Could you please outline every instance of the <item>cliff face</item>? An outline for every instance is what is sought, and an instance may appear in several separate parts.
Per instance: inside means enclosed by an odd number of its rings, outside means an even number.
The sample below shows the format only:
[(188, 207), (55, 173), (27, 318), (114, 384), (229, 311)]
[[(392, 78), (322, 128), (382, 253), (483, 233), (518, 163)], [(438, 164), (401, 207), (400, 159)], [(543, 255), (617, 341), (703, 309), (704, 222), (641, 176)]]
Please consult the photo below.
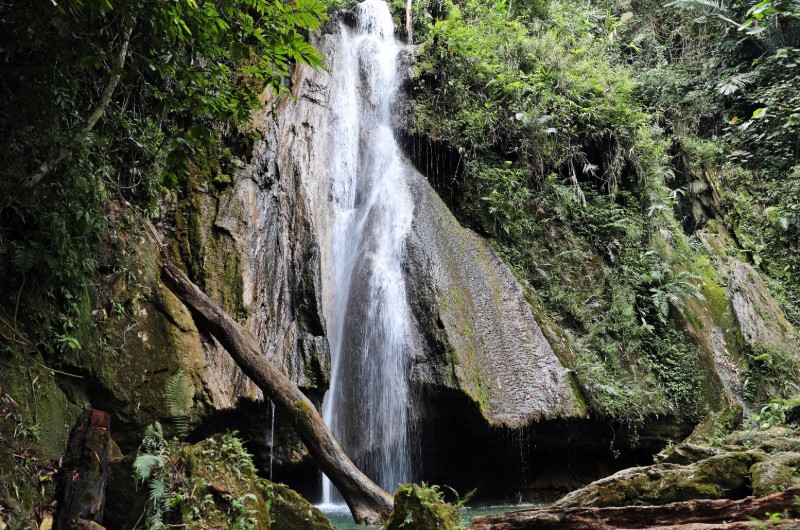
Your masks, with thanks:
[[(413, 216), (403, 251), (403, 273), (410, 314), (410, 418), (420, 447), (418, 470), (433, 479), (468, 488), (479, 482), (490, 488), (525, 487), (568, 488), (632, 462), (686, 431), (680, 415), (654, 390), (650, 398), (659, 418), (633, 430), (601, 420), (582, 390), (588, 384), (576, 368), (574, 345), (582, 342), (578, 332), (545, 314), (485, 238), (462, 226), (419, 170), (421, 159), (400, 154), (400, 164), (413, 206)], [(337, 148), (332, 74), (298, 66), (292, 78), (293, 100), (264, 99), (264, 107), (254, 115), (255, 138), (248, 153), (232, 160), (238, 170), (228, 185), (216, 186), (203, 167), (192, 167), (185, 196), (162, 203), (160, 227), (170, 242), (174, 261), (181, 262), (204, 290), (251, 329), (264, 350), (319, 405), (329, 385), (331, 371), (330, 324), (335, 318), (332, 244), (334, 220), (330, 163)], [(262, 469), (273, 455), (278, 479), (314, 484), (318, 476), (302, 444), (276, 420), (276, 433), (272, 433), (270, 409), (213, 338), (197, 328), (190, 312), (159, 282), (156, 249), (134, 220), (110, 206), (109, 253), (125, 267), (99, 277), (92, 317), (106, 344), (89, 365), (87, 381), (77, 382), (43, 373), (55, 402), (54, 413), (65, 426), (42, 452), (54, 455), (78, 406), (100, 406), (112, 413), (112, 433), (128, 459), (118, 464), (109, 494), (109, 513), (122, 513), (131, 491), (130, 458), (147, 423), (168, 418), (163, 396), (168, 379), (180, 371), (187, 377), (189, 415), (200, 436), (232, 426), (245, 432)], [(706, 231), (699, 236), (712, 258), (700, 266), (703, 272), (697, 286), (704, 297), (689, 300), (682, 323), (699, 352), (696, 365), (706, 411), (719, 410), (733, 404), (743, 405), (797, 388), (797, 335), (757, 272), (730, 249), (734, 246), (723, 234)], [(354, 13), (345, 12), (328, 24), (314, 41), (332, 65), (337, 61), (339, 22), (354, 25)], [(400, 93), (394, 118), (395, 135), (409, 135), (411, 106)], [(408, 48), (401, 53), (400, 66), (407, 89), (414, 56)], [(0, 377), (3, 388), (11, 388), (25, 374), (8, 372)], [(462, 464), (477, 453), (494, 455), (468, 470)], [(585, 250), (587, 263), (603, 261)], [(362, 64), (362, 76), (372, 75)]]
[[(514, 277), (489, 244), (477, 235), (461, 227), (433, 189), (406, 158), (402, 158), (405, 176), (414, 204), (412, 228), (406, 243), (404, 270), (408, 299), (411, 303), (414, 325), (412, 382), (418, 385), (455, 389), (478, 405), (488, 423), (518, 427), (543, 418), (578, 417), (585, 413), (569, 381), (567, 373), (542, 333)], [(333, 115), (330, 105), (332, 83), (330, 74), (299, 67), (293, 79), (295, 99), (281, 103), (275, 111), (278, 125), (273, 129), (277, 145), (276, 174), (302, 183), (303, 193), (296, 193), (306, 204), (293, 210), (306, 212), (305, 227), (321, 250), (322, 275), (321, 288), (322, 311), (331, 321), (333, 280), (330, 276), (332, 208), (329, 202), (331, 183), (328, 179), (328, 168), (336, 142), (331, 136)], [(316, 43), (333, 65), (336, 60), (336, 24), (329, 24), (332, 33), (322, 35)]]
[[(400, 159), (414, 205), (412, 226), (405, 245), (403, 271), (413, 324), (411, 342), (412, 420), (420, 431), (440, 426), (419, 437), (442, 449), (467, 434), (477, 436), (476, 448), (493, 440), (511, 451), (533, 452), (527, 439), (536, 431), (542, 451), (552, 450), (565, 428), (587, 433), (588, 440), (568, 442), (584, 447), (614, 446), (605, 436), (592, 438), (598, 426), (579, 389), (585, 383), (573, 371), (576, 360), (567, 340), (574, 332), (543, 316), (489, 243), (459, 223), (409, 158)], [(329, 323), (335, 318), (331, 253), (334, 219), (330, 174), (331, 158), (337, 148), (332, 103), (333, 75), (299, 66), (292, 77), (293, 99), (278, 101), (267, 96), (254, 121), (260, 136), (232, 183), (220, 193), (198, 185), (179, 214), (175, 233), (176, 251), (209, 294), (247, 322), (269, 357), (282, 366), (318, 403), (328, 387), (330, 375)], [(753, 269), (719, 249), (724, 246), (709, 235), (706, 245), (719, 253), (699, 286), (705, 297), (690, 300), (685, 327), (699, 349), (698, 363), (704, 406), (710, 411), (748, 402), (748, 392), (770, 393), (765, 390), (741, 388), (748, 359), (764, 348), (793, 364), (794, 331)], [(141, 303), (153, 305), (146, 313), (155, 315), (124, 352), (150, 351), (148, 328), (167, 342), (157, 348), (185, 353), (163, 358), (150, 372), (168, 374), (179, 368), (191, 370), (199, 417), (236, 418), (237, 414), (214, 415), (260, 397), (210, 337), (205, 337), (154, 279)], [(655, 409), (662, 419), (633, 434), (655, 446), (682, 433), (681, 411), (675, 411), (655, 393)], [(279, 431), (274, 445), (277, 465), (309, 464), (306, 452), (289, 433)], [(326, 26), (314, 43), (333, 65), (337, 61), (339, 21), (354, 25), (354, 14), (346, 12)], [(401, 96), (396, 103), (395, 127), (407, 135), (409, 105)], [(243, 414), (261, 419), (255, 431), (267, 436), (269, 415), (246, 405)], [(157, 417), (158, 387), (165, 375), (145, 401)], [(400, 69), (409, 74), (414, 56), (404, 49)], [(127, 384), (118, 384), (120, 402), (135, 403), (137, 397), (123, 394)], [(248, 421), (241, 415), (231, 423), (240, 427)], [(795, 384), (790, 365), (787, 385)], [(152, 270), (141, 277), (156, 278)]]

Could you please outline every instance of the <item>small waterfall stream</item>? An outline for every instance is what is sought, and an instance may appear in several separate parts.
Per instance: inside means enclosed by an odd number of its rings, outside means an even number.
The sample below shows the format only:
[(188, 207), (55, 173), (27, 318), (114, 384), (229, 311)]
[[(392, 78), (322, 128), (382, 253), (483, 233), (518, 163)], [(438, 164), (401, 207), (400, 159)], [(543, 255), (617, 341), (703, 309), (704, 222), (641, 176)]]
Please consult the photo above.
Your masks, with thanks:
[[(333, 309), (327, 321), (332, 360), (331, 384), (323, 403), (323, 416), (336, 437), (359, 468), (386, 490), (393, 492), (400, 483), (411, 479), (410, 437), (408, 426), (408, 349), (410, 312), (407, 301), (402, 266), (403, 244), (412, 222), (413, 204), (404, 177), (390, 123), (392, 103), (396, 92), (396, 57), (400, 47), (394, 38), (393, 23), (388, 6), (382, 0), (367, 0), (354, 8), (357, 24), (351, 29), (341, 22), (339, 51), (333, 69), (331, 150), (327, 179), (333, 214), (332, 238), (330, 252)], [(339, 502), (339, 498), (328, 479), (323, 478), (323, 503)]]

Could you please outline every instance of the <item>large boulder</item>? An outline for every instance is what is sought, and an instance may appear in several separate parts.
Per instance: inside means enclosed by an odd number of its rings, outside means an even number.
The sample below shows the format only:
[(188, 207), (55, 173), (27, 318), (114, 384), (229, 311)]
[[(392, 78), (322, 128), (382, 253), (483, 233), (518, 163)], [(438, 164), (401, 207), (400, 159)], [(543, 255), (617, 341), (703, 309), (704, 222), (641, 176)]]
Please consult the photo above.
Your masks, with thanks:
[(737, 451), (716, 455), (689, 465), (664, 464), (626, 469), (571, 493), (555, 503), (555, 507), (589, 507), (622, 506), (638, 504), (653, 505), (696, 499), (738, 498), (748, 494), (749, 470), (757, 459), (757, 455)]

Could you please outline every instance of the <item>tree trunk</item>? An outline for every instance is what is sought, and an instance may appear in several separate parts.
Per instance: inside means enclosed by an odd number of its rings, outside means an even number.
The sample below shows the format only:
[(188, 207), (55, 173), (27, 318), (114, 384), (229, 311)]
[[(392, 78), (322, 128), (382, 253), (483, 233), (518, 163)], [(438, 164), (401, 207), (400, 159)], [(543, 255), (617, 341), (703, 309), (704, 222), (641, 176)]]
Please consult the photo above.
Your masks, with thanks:
[(392, 508), (392, 497), (375, 484), (354, 465), (341, 448), (310, 401), (295, 384), (263, 355), (256, 340), (249, 333), (207, 296), (179, 269), (167, 260), (162, 267), (162, 279), (177, 297), (190, 308), (205, 326), (219, 341), (246, 375), (261, 389), (290, 420), (295, 430), (317, 463), (344, 497), (357, 523), (378, 525), (387, 519)]
[(110, 418), (108, 413), (93, 408), (82, 414), (71, 431), (59, 479), (58, 504), (58, 514), (56, 520), (56, 530), (65, 530), (80, 526), (84, 521), (97, 522), (102, 520), (105, 498), (105, 490), (109, 475)]
[[(718, 499), (678, 502), (657, 506), (639, 506), (588, 508), (561, 508), (529, 510), (472, 518), (472, 530), (526, 530), (547, 529), (570, 530), (656, 529), (663, 530), (722, 529), (733, 529), (757, 527), (756, 519), (763, 526), (768, 513), (797, 512), (795, 500), (800, 494), (800, 487), (793, 488), (761, 498), (749, 497), (739, 500)], [(784, 521), (786, 528), (797, 528), (798, 521)]]
[(406, 22), (407, 40), (407, 44), (413, 44), (413, 34), (412, 36), (413, 29), (412, 8), (413, 0), (407, 0), (406, 7)]

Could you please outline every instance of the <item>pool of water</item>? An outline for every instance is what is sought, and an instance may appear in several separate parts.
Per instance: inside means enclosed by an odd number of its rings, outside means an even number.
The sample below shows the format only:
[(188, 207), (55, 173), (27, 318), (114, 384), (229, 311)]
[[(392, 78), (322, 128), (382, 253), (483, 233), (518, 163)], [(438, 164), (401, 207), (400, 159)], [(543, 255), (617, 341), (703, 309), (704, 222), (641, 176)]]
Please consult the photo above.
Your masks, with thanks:
[[(369, 525), (359, 525), (355, 523), (346, 505), (325, 504), (316, 506), (329, 518), (334, 527), (340, 530), (379, 530), (381, 526)], [(460, 518), (465, 527), (469, 528), (469, 523), (473, 517), (481, 515), (487, 515), (503, 513), (520, 510), (539, 507), (542, 505), (526, 504), (520, 505), (507, 505), (485, 506), (466, 507), (462, 512)]]

